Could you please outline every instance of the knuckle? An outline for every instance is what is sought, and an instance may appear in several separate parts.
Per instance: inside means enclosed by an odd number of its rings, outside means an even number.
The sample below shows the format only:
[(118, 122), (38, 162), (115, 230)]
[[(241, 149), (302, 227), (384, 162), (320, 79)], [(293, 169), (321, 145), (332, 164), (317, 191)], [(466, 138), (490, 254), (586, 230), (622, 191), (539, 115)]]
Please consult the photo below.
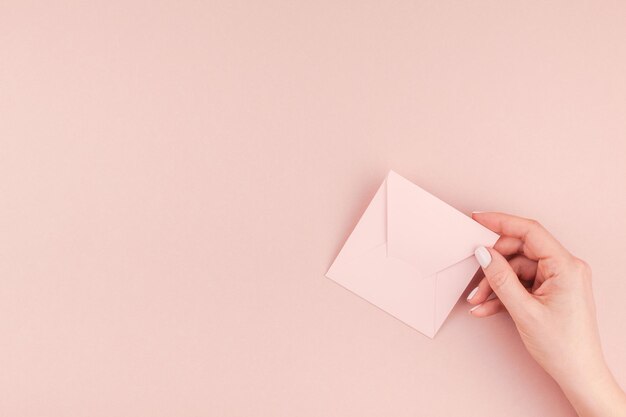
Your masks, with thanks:
[(506, 285), (507, 281), (511, 278), (511, 272), (507, 270), (499, 270), (501, 271), (496, 271), (491, 277), (489, 281), (491, 285), (494, 290), (501, 288)]
[(539, 221), (538, 221), (535, 219), (528, 219), (530, 227), (539, 227), (540, 225)]
[(530, 224), (529, 226), (531, 230), (539, 230), (543, 229), (543, 228), (542, 224), (538, 221), (534, 219), (530, 219)]
[(541, 261), (539, 265), (539, 268), (544, 277), (548, 279), (558, 275), (561, 271), (565, 269), (564, 263), (561, 259), (557, 258), (549, 258)]
[(581, 259), (574, 257), (572, 264), (573, 264), (573, 268), (576, 274), (577, 275), (584, 279), (590, 279), (592, 275), (592, 273), (591, 268), (588, 263)]
[(527, 236), (532, 234), (533, 235), (537, 234), (537, 232), (541, 232), (543, 229), (543, 227), (540, 222), (534, 219), (527, 219), (527, 229), (525, 235)]

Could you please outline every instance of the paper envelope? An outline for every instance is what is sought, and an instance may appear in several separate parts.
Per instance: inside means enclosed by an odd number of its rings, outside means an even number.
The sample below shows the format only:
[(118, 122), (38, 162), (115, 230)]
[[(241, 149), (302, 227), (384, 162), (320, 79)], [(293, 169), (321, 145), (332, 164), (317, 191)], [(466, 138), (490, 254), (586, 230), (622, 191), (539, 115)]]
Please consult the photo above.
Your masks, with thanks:
[(480, 266), (472, 255), (477, 246), (491, 247), (498, 239), (498, 235), (391, 170), (380, 187), (327, 273), (328, 277), (422, 333), (433, 338)]

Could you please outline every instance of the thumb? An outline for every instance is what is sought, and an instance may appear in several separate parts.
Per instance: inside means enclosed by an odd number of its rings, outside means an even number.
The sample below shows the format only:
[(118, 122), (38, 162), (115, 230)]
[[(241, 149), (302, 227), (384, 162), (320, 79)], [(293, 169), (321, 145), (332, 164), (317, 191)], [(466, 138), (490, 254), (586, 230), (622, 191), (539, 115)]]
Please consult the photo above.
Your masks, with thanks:
[(522, 316), (532, 298), (522, 284), (506, 259), (498, 252), (491, 248), (487, 248), (480, 246), (475, 251), (475, 256), (482, 268), (491, 287), (501, 301), (514, 319)]

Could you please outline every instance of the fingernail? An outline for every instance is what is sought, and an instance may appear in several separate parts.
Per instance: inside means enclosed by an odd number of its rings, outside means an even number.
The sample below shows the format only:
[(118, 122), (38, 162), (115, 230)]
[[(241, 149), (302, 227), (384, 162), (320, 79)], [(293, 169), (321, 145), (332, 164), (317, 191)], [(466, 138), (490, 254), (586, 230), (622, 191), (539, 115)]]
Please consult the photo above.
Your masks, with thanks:
[(478, 290), (478, 287), (475, 288), (469, 293), (467, 297), (467, 301), (470, 301), (474, 296)]
[(482, 268), (484, 268), (488, 267), (492, 259), (490, 253), (484, 246), (481, 246), (476, 249), (474, 253), (477, 260)]
[(482, 306), (482, 304), (478, 304), (480, 305), (477, 305), (470, 309), (469, 312), (471, 313), (477, 309)]
[(472, 211), (472, 214), (477, 214), (484, 213), (484, 211)]

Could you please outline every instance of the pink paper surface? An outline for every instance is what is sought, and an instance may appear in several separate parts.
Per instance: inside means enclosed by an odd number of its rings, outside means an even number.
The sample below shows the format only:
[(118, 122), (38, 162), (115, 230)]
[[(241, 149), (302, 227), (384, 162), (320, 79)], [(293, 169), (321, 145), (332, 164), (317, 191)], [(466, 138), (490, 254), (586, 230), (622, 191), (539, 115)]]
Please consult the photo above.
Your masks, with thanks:
[(465, 288), (473, 277), (479, 266), (473, 255), (473, 250), (479, 246), (492, 246), (499, 236), (391, 170), (326, 275), (337, 282), (424, 334), (432, 338), (440, 327)]
[(528, 356), (510, 319), (503, 314), (484, 320), (472, 319), (462, 297), (432, 340), (323, 277), (391, 168), (466, 214), (474, 210), (498, 210), (538, 219), (573, 253), (591, 264), (600, 330), (606, 357), (619, 383), (626, 385), (626, 302), (623, 256), (626, 251), (626, 2), (386, 1), (69, 1), (3, 0), (0, 4), (0, 416), (19, 417), (442, 416), (574, 417), (574, 412), (556, 385)]

